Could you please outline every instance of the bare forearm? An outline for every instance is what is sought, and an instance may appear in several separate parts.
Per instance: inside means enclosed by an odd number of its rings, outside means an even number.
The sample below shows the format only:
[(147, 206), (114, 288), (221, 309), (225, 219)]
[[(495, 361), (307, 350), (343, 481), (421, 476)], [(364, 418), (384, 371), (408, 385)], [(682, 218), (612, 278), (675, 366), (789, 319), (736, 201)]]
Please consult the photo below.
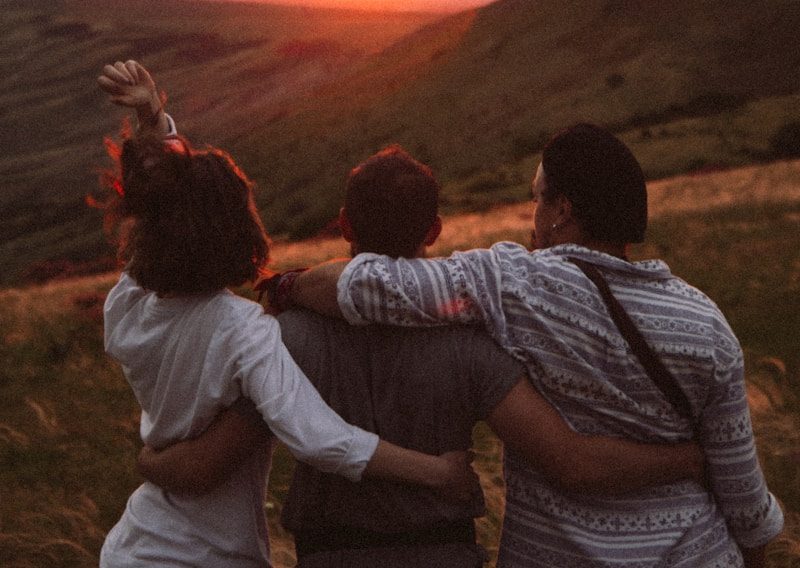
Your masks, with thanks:
[(555, 484), (566, 490), (605, 494), (623, 493), (646, 486), (688, 478), (702, 479), (703, 456), (696, 444), (665, 445), (647, 445), (610, 437), (591, 437), (575, 432), (552, 405), (523, 377), (492, 411), (487, 421), (506, 446), (518, 453)]
[(673, 482), (684, 479), (702, 480), (703, 468), (703, 456), (697, 445), (693, 443), (662, 445), (639, 444), (606, 437), (590, 437), (582, 436), (569, 454), (567, 480), (572, 489), (607, 494), (623, 494), (627, 492), (649, 486)]
[(184, 451), (183, 447), (170, 451), (169, 459), (165, 459), (162, 453), (146, 446), (140, 453), (137, 462), (137, 469), (141, 476), (162, 488), (177, 494), (190, 495), (200, 495), (208, 492), (222, 481), (221, 470), (215, 470), (208, 468), (190, 449), (190, 444)]
[(316, 266), (300, 274), (295, 281), (291, 290), (291, 299), (293, 303), (331, 317), (343, 317), (337, 299), (337, 283), (347, 264), (348, 260), (337, 260)]
[(136, 112), (138, 125), (137, 135), (157, 135), (164, 136), (169, 134), (170, 129), (169, 124), (158, 93), (153, 91), (152, 97), (152, 101), (148, 104), (136, 108)]
[(271, 433), (251, 403), (243, 398), (233, 408), (223, 412), (201, 436), (195, 439), (177, 443), (160, 451), (145, 446), (140, 454), (136, 465), (142, 476), (159, 486), (177, 493), (195, 495), (207, 493), (224, 481), (256, 450), (269, 442)]
[(470, 466), (471, 454), (465, 451), (451, 451), (438, 456), (433, 456), (402, 448), (381, 440), (378, 445), (375, 452), (363, 473), (364, 476), (419, 485), (434, 489), (444, 498), (453, 501), (467, 501), (481, 490), (478, 477)]
[(363, 476), (403, 482), (431, 487), (435, 487), (441, 484), (445, 474), (437, 457), (408, 450), (380, 440), (373, 456), (364, 470)]

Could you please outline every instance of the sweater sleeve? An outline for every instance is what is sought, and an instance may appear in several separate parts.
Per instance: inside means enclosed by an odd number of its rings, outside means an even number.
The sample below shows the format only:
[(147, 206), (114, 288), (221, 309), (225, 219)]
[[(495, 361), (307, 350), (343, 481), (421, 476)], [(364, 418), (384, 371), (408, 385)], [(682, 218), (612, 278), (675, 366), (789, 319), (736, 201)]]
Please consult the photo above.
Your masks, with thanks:
[(447, 258), (423, 259), (398, 259), (372, 254), (360, 254), (348, 264), (338, 283), (337, 292), (339, 304), (345, 318), (352, 324), (361, 325), (371, 322), (404, 326), (428, 326), (452, 323), (469, 324), (483, 324), (491, 331), (494, 321), (502, 317), (500, 256), (497, 251), (502, 244), (489, 249), (479, 249), (466, 252), (457, 252)]
[(701, 418), (702, 443), (706, 458), (708, 477), (714, 494), (735, 540), (743, 548), (755, 548), (767, 543), (781, 532), (783, 525), (783, 514), (775, 498), (768, 490), (758, 459), (746, 394), (742, 352), (732, 335), (723, 330), (718, 335), (715, 359), (717, 363), (714, 384)]
[(358, 481), (376, 449), (378, 442), (377, 436), (347, 423), (327, 405), (291, 357), (281, 340), (280, 329), (275, 319), (264, 314), (251, 321), (243, 335), (236, 340), (239, 346), (237, 378), (240, 382), (243, 395), (252, 400), (276, 437), (284, 443), (296, 458), (322, 471), (341, 475), (353, 481)]

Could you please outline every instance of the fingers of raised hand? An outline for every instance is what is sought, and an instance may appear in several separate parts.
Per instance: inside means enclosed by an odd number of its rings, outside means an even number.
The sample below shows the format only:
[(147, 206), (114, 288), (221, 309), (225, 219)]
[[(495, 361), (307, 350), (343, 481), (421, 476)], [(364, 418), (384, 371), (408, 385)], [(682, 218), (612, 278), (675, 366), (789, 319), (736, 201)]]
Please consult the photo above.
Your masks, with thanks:
[(132, 107), (137, 107), (150, 104), (156, 88), (147, 70), (134, 60), (129, 60), (124, 63), (120, 61), (104, 66), (102, 74), (97, 79), (100, 88), (111, 96), (111, 102), (121, 106)]
[(120, 61), (114, 62), (113, 68), (119, 78), (124, 82), (129, 85), (135, 85), (137, 81), (136, 80), (136, 76), (132, 74), (130, 68), (124, 63)]
[[(124, 92), (126, 88), (129, 88), (135, 84), (131, 76), (121, 63), (118, 62), (113, 65), (105, 65), (103, 69), (102, 75), (98, 78), (98, 82), (103, 90), (113, 95), (118, 95)], [(121, 65), (124, 71), (119, 70)]]
[(130, 76), (134, 84), (140, 84), (139, 70), (139, 66), (137, 62), (133, 60), (128, 60), (124, 62), (123, 66), (125, 70)]
[(124, 64), (124, 68), (133, 80), (135, 85), (141, 85), (149, 88), (154, 86), (154, 82), (150, 74), (141, 64), (134, 60), (127, 60)]
[(130, 95), (128, 91), (130, 87), (121, 84), (104, 76), (99, 76), (97, 81), (101, 89), (110, 95), (110, 99), (112, 103), (122, 106), (130, 106), (136, 103), (136, 99)]
[(129, 60), (125, 62), (118, 61), (113, 64), (105, 65), (103, 69), (103, 76), (121, 85), (131, 86), (152, 81), (149, 74), (140, 64), (133, 60)]
[(118, 95), (122, 94), (123, 90), (123, 86), (117, 81), (104, 74), (98, 77), (97, 81), (102, 90), (112, 95)]
[(144, 85), (153, 86), (154, 82), (150, 74), (146, 68), (135, 62), (134, 61), (137, 71), (137, 76), (140, 83)]

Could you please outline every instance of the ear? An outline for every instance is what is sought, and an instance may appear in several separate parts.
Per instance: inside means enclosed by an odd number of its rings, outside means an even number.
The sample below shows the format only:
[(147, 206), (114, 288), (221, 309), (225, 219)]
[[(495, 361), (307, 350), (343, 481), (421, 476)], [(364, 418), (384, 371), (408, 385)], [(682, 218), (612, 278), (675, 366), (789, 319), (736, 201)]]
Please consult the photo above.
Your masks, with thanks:
[(351, 243), (355, 241), (355, 235), (344, 207), (342, 207), (339, 212), (338, 223), (343, 237), (346, 241)]
[(557, 224), (564, 224), (564, 225), (573, 220), (572, 209), (572, 202), (565, 196), (562, 194), (556, 198), (557, 214)]
[(442, 230), (442, 222), (441, 217), (437, 215), (437, 216), (433, 223), (427, 232), (423, 241), (425, 246), (429, 246), (433, 245), (440, 235)]

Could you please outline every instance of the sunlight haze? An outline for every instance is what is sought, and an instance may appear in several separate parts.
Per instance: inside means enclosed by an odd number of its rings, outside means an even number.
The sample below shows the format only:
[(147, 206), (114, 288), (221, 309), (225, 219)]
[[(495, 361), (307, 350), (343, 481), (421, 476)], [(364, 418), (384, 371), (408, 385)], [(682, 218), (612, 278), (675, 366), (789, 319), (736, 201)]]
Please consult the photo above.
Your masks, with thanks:
[(494, 0), (359, 0), (225, 0), (229, 1), (247, 1), (257, 3), (266, 3), (286, 5), (299, 5), (324, 8), (331, 8), (354, 9), (376, 11), (415, 11), (438, 12), (453, 12), (486, 5)]

